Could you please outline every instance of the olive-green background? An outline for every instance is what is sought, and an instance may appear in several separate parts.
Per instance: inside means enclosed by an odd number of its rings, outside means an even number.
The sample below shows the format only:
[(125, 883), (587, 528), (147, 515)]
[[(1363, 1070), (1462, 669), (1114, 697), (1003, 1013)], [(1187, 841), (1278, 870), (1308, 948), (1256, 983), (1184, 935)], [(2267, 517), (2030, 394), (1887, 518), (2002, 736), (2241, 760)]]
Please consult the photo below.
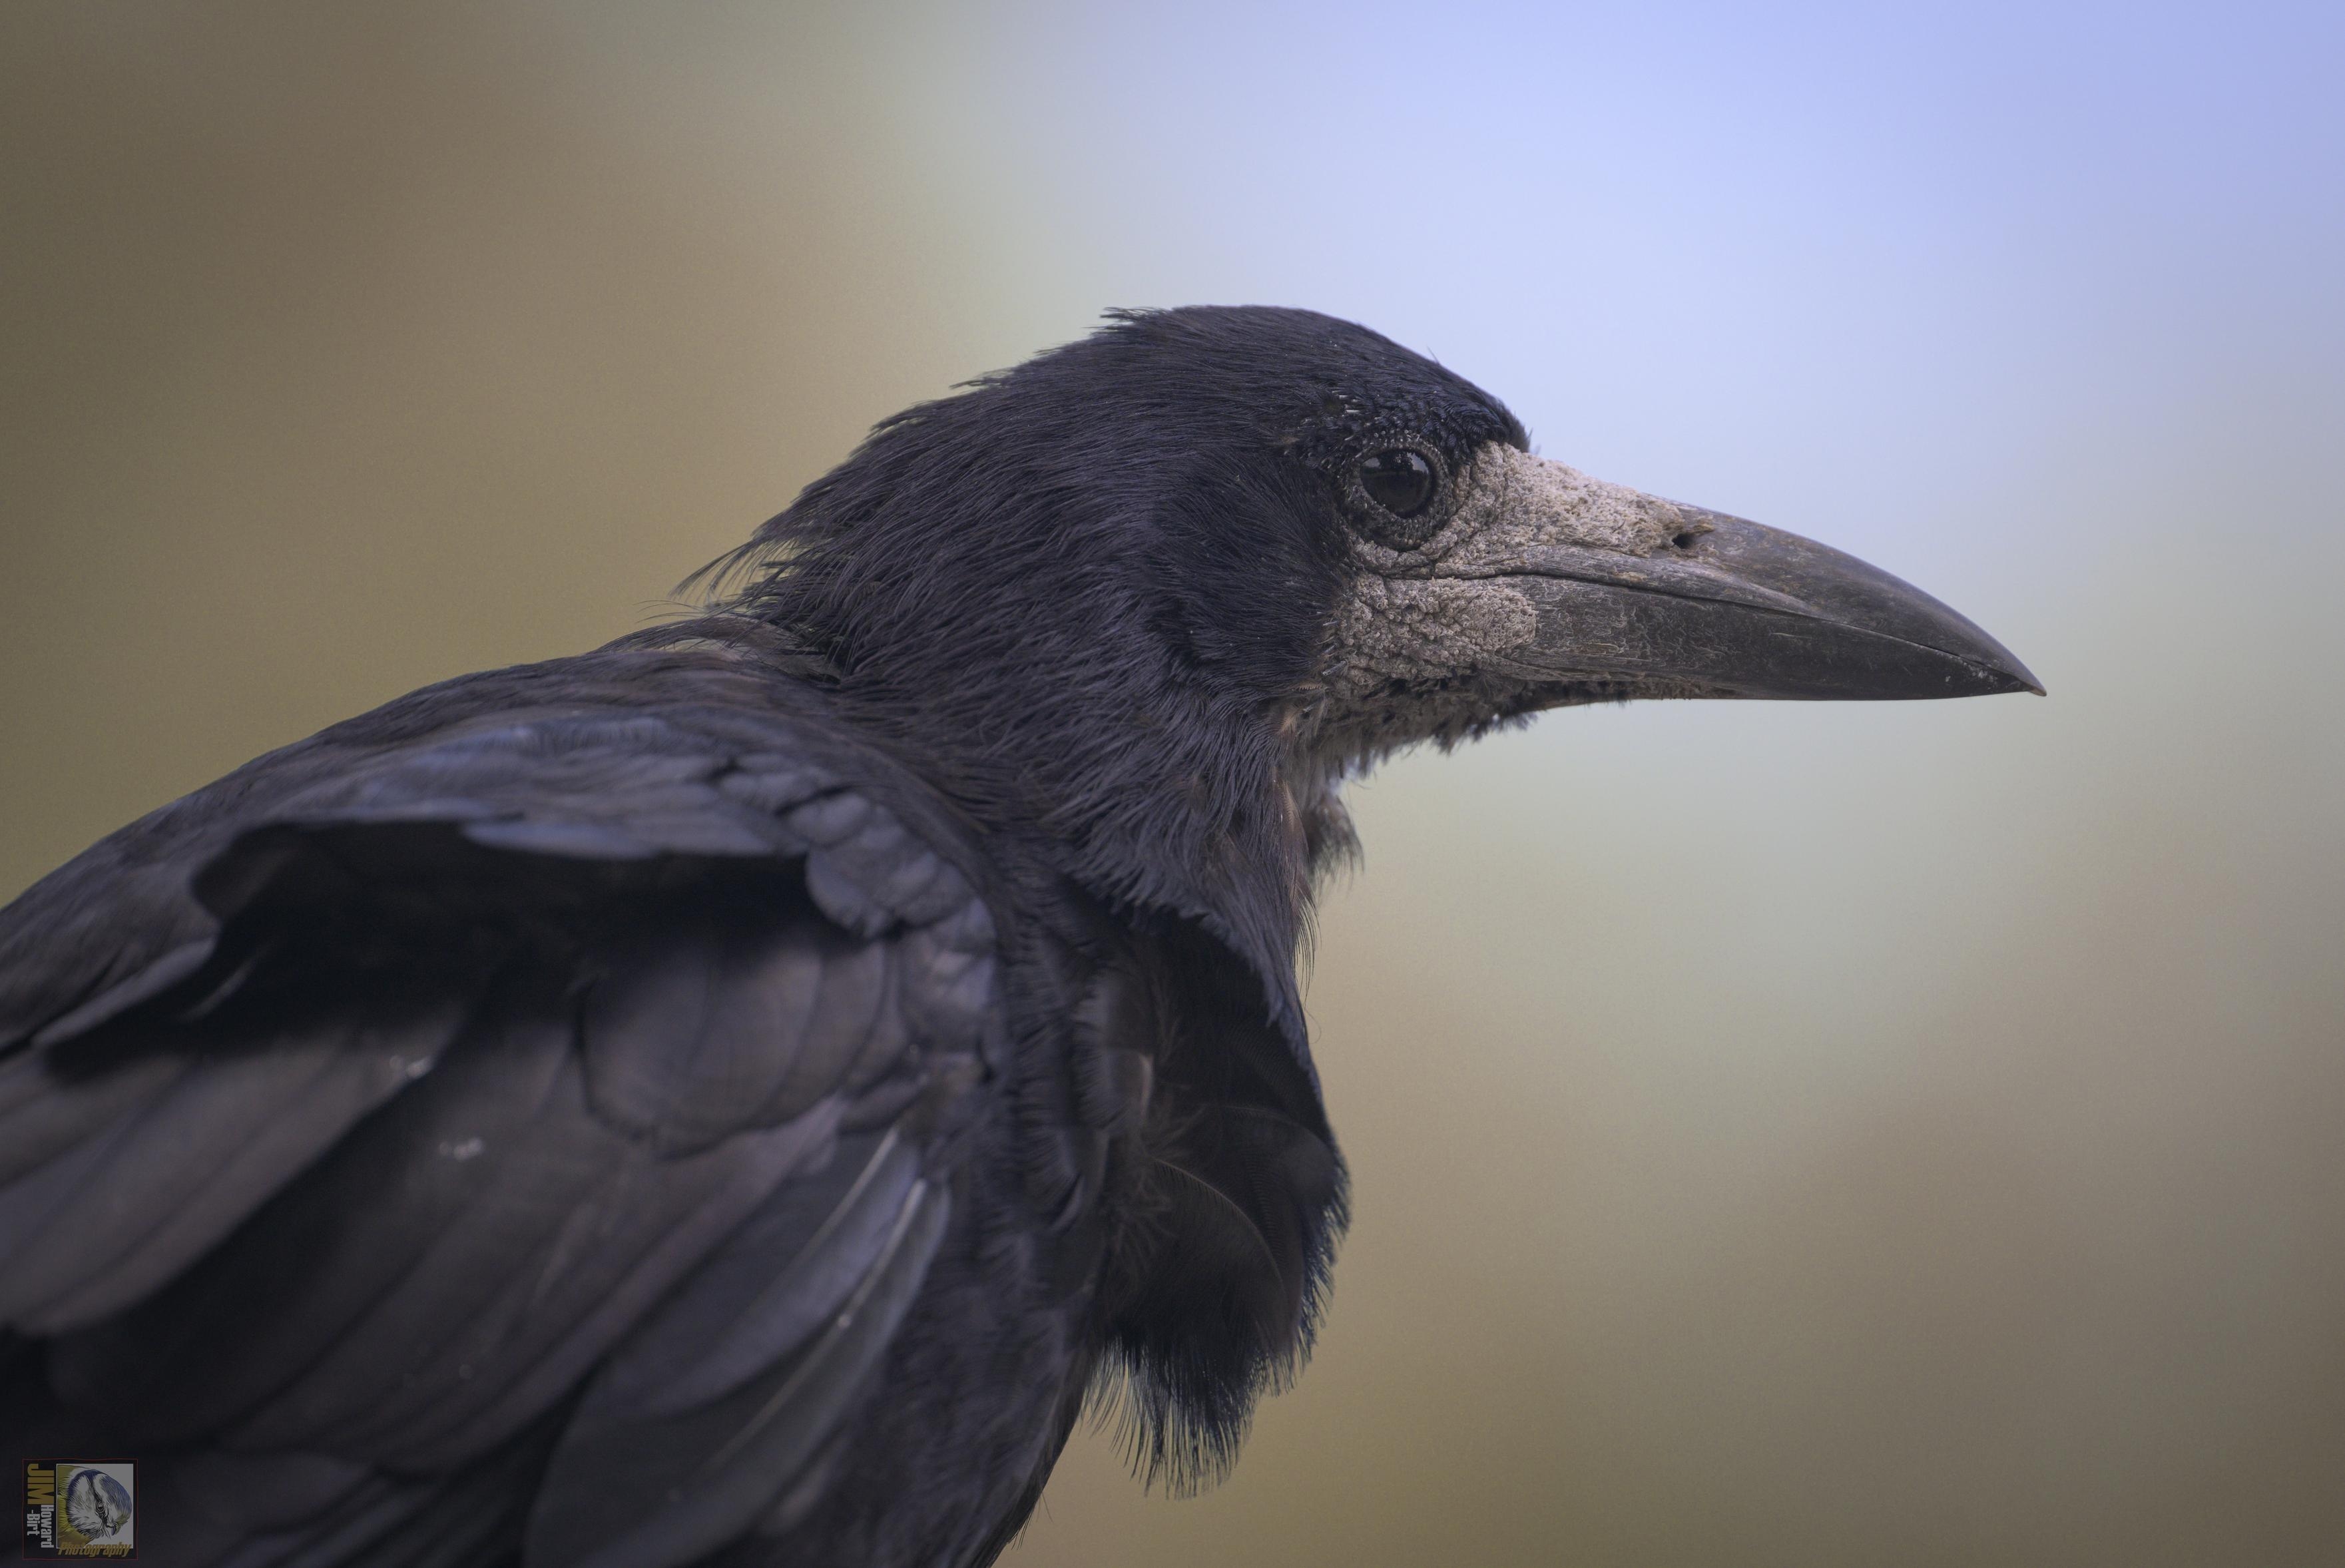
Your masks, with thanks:
[(1268, 1403), (1233, 1480), (1196, 1500), (1142, 1495), (1103, 1437), (1077, 1438), (1015, 1564), (2321, 1564), (2345, 1562), (2345, 108), (2333, 7), (1070, 6), (11, 4), (0, 37), (0, 895), (115, 826), (264, 749), (440, 676), (579, 649), (628, 629), (892, 409), (1084, 330), (1104, 306), (1255, 299), (1337, 311), (1432, 351), (1511, 401), (1548, 453), (1621, 481), (1819, 535), (1922, 582), (2026, 657), (2052, 697), (1892, 707), (1686, 705), (1560, 714), (1455, 757), (1409, 757), (1355, 792), (1368, 859), (1325, 900), (1309, 1003), (1357, 1206), (1323, 1345), (1298, 1389)]

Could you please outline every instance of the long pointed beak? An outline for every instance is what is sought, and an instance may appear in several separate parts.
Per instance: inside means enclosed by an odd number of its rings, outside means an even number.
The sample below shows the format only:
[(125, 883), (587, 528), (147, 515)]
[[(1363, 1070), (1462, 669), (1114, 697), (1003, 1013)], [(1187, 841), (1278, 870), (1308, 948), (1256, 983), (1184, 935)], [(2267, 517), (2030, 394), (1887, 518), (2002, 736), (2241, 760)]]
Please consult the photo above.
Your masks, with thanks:
[(1683, 695), (1797, 699), (1916, 699), (2045, 690), (2019, 659), (1969, 620), (1920, 590), (1856, 558), (1790, 533), (1679, 504), (1670, 504), (1680, 523), (1673, 545), (1650, 555), (1528, 541), (1477, 574), (1498, 577), (1532, 602), (1538, 618), (1534, 636), (1509, 651), (1520, 673), (1561, 683), (1624, 681), (1686, 687)]

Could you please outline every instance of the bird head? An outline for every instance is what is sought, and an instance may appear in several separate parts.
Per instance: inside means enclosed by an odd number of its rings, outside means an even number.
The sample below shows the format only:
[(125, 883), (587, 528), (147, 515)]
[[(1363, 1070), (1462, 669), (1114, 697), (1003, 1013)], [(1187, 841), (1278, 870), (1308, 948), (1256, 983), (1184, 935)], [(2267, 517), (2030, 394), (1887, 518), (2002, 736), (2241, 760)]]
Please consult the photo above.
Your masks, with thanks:
[(890, 420), (746, 546), (746, 585), (727, 607), (785, 629), (824, 659), (841, 697), (916, 748), (945, 788), (1005, 825), (1037, 822), (1104, 891), (1209, 907), (1261, 902), (1264, 941), (1298, 930), (1311, 869), (1346, 839), (1335, 784), (1396, 749), (1426, 739), (1447, 744), (1550, 707), (1648, 697), (1913, 698), (2042, 689), (2020, 662), (1974, 624), (1899, 579), (1798, 535), (1603, 482), (1531, 452), (1524, 428), (1498, 401), (1447, 369), (1365, 329), (1309, 311), (1263, 307), (1118, 313), (1099, 332)]

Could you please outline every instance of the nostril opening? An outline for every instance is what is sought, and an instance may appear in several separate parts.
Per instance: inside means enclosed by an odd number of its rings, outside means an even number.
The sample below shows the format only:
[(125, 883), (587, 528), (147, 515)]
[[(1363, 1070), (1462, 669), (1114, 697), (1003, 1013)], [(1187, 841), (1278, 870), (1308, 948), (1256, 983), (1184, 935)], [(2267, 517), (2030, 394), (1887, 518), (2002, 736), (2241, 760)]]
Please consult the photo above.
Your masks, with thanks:
[(1681, 532), (1673, 536), (1670, 543), (1673, 547), (1680, 551), (1689, 550), (1692, 547), (1698, 535), (1695, 532), (1690, 530)]

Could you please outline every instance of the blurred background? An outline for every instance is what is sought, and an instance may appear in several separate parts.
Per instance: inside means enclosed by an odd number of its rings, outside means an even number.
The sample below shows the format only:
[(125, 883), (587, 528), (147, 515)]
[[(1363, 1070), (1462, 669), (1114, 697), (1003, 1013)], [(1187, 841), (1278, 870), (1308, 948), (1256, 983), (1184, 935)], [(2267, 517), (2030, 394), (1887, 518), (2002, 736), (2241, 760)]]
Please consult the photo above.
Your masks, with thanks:
[(2052, 697), (1909, 706), (1676, 705), (1562, 713), (1452, 758), (1408, 757), (1355, 792), (1367, 863), (1328, 894), (1309, 995), (1328, 1097), (1355, 1172), (1356, 1215), (1321, 1349), (1297, 1390), (1267, 1403), (1234, 1479), (1194, 1500), (1143, 1494), (1105, 1435), (1079, 1435), (1013, 1564), (2332, 1564), (2345, 1560), (2345, 13), (2333, 5), (1769, 5), (200, 4), (11, 0), (0, 45), (0, 897), (117, 825), (265, 749), (442, 676), (583, 649), (661, 615), (671, 584), (736, 541), (895, 408), (1085, 331), (1109, 305), (1296, 303), (1365, 321), (1508, 398), (1546, 453), (1608, 478), (1813, 535), (1906, 575), (1979, 621), (2034, 666)]

